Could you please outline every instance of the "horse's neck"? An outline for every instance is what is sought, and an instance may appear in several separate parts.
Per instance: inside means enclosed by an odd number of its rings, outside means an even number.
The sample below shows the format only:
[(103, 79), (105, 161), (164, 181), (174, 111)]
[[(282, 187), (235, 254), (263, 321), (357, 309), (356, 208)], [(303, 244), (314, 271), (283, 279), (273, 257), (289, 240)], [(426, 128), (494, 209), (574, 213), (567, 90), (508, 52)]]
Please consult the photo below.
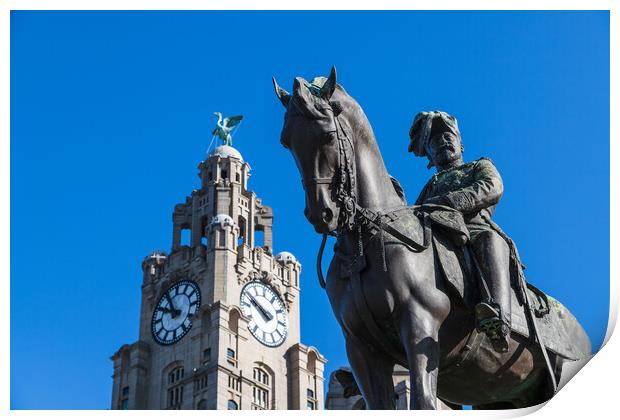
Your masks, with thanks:
[(402, 199), (398, 195), (395, 190), (382, 158), (380, 151), (371, 130), (363, 130), (361, 138), (356, 139), (356, 170), (357, 192), (357, 199), (360, 206), (376, 211), (387, 210), (403, 205)]

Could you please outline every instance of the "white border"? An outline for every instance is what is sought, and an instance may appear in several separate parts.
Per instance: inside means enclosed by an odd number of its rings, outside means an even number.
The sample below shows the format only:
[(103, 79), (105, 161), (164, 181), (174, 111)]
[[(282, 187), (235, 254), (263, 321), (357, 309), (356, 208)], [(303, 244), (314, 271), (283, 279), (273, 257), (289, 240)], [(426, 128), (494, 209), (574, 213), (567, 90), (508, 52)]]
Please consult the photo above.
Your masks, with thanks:
[[(1, 173), (0, 191), (6, 200), (2, 210), (1, 225), (4, 239), (0, 256), (3, 269), (0, 308), (8, 326), (10, 315), (9, 279), (10, 275), (10, 126), (10, 76), (9, 72), (10, 42), (10, 10), (206, 10), (262, 9), (271, 10), (318, 10), (353, 9), (376, 10), (380, 9), (447, 10), (611, 10), (610, 30), (610, 136), (611, 140), (610, 155), (616, 157), (618, 152), (618, 68), (618, 7), (613, 0), (566, 1), (532, 0), (475, 1), (437, 0), (432, 2), (415, 0), (405, 1), (384, 0), (380, 2), (365, 0), (349, 1), (320, 0), (304, 3), (287, 0), (249, 1), (236, 0), (224, 2), (189, 0), (166, 1), (162, 0), (142, 1), (138, 0), (78, 1), (9, 0), (0, 3), (1, 41), (3, 62), (0, 71), (4, 89), (0, 115)], [(610, 340), (616, 322), (618, 309), (618, 261), (611, 257), (610, 316), (604, 347), (596, 357), (541, 410), (533, 409), (485, 412), (423, 412), (413, 413), (401, 412), (387, 413), (355, 412), (357, 417), (384, 415), (423, 418), (442, 416), (474, 416), (478, 418), (512, 418), (530, 413), (535, 418), (562, 416), (606, 416), (616, 411), (617, 385), (615, 379), (620, 377), (620, 364), (616, 358), (620, 355), (620, 345), (617, 337)], [(1, 346), (0, 370), (3, 374), (0, 380), (0, 413), (21, 418), (77, 418), (126, 417), (147, 416), (151, 418), (205, 418), (202, 412), (138, 411), (131, 412), (109, 411), (9, 411), (10, 375), (10, 338), (8, 328), (4, 328), (4, 339)], [(617, 188), (619, 172), (611, 160), (610, 215), (619, 215)], [(208, 417), (248, 416), (266, 416), (283, 418), (290, 415), (287, 411), (273, 412), (221, 412), (209, 412)], [(618, 222), (611, 216), (610, 256), (618, 256)], [(296, 416), (341, 416), (351, 412), (317, 412), (299, 411)], [(34, 377), (32, 386), (37, 386)]]

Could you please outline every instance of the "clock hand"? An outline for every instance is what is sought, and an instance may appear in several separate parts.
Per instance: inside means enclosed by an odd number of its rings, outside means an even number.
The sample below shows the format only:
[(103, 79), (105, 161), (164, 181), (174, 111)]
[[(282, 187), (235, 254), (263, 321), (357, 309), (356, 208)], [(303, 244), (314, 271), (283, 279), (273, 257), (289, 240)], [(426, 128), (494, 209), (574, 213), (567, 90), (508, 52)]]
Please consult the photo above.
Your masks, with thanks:
[(256, 306), (259, 311), (268, 322), (272, 319), (273, 319), (273, 315), (268, 311), (261, 305), (256, 300), (253, 296), (249, 295), (251, 302)]
[(170, 296), (169, 297), (169, 292), (166, 292), (165, 297), (169, 304), (171, 308), (170, 314), (171, 312), (173, 319), (181, 313), (181, 311), (175, 308), (172, 300)]

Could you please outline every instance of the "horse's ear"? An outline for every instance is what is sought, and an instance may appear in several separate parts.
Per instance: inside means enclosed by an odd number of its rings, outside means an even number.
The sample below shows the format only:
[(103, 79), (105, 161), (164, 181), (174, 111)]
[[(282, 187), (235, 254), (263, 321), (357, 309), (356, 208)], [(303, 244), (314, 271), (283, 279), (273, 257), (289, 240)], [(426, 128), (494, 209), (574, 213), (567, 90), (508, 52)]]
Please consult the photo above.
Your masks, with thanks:
[(272, 77), (272, 81), (274, 86), (275, 92), (277, 96), (286, 109), (290, 100), (290, 96), (288, 92), (279, 86), (275, 78), (276, 77)]
[(335, 66), (332, 66), (329, 77), (325, 82), (320, 91), (320, 97), (324, 98), (324, 99), (329, 101), (335, 90), (337, 81), (336, 80), (336, 70)]
[(296, 99), (298, 105), (302, 105), (305, 110), (312, 111), (314, 108), (311, 90), (307, 87), (307, 83), (302, 77), (296, 77), (294, 81), (293, 88), (293, 95)]

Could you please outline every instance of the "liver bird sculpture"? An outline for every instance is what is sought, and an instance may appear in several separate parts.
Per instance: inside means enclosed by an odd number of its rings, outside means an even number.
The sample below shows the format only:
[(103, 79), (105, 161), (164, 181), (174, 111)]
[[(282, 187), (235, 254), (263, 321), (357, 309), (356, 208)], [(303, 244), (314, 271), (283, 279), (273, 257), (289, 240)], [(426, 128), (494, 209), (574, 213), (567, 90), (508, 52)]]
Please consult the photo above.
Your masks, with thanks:
[(216, 124), (216, 127), (212, 134), (218, 136), (222, 140), (225, 145), (232, 146), (232, 131), (237, 127), (238, 127), (244, 116), (240, 115), (224, 118), (220, 112), (213, 113), (219, 118)]

